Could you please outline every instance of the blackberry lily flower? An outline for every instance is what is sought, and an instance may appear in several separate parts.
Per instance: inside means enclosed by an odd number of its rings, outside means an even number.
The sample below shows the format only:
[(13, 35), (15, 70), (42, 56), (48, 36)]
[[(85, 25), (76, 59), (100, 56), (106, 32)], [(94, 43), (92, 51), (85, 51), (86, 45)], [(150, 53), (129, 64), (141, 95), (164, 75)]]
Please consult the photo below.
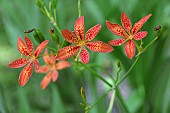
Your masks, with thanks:
[[(105, 53), (110, 52), (114, 49), (111, 46), (101, 41), (97, 41), (91, 42), (96, 36), (100, 30), (102, 25), (98, 24), (94, 26), (86, 32), (85, 37), (84, 34), (85, 29), (84, 20), (84, 16), (81, 16), (81, 17), (77, 19), (74, 26), (74, 30), (75, 34), (71, 31), (64, 29), (66, 30), (62, 30), (62, 34), (66, 41), (73, 44), (74, 45), (63, 47), (65, 48), (60, 49), (55, 57), (56, 60), (63, 60), (71, 57), (77, 53), (78, 52), (77, 56), (76, 56), (75, 60), (77, 60), (79, 56), (82, 62), (82, 63), (87, 64), (89, 61), (90, 57), (89, 53), (85, 47), (86, 47), (92, 51), (95, 52), (100, 52)], [(77, 35), (77, 39), (76, 37)]]
[(25, 58), (20, 58), (15, 60), (10, 63), (9, 62), (9, 67), (12, 68), (19, 68), (27, 64), (28, 62), (28, 64), (21, 72), (19, 76), (18, 83), (19, 81), (20, 86), (24, 86), (27, 82), (32, 74), (32, 70), (34, 63), (35, 65), (35, 69), (36, 71), (39, 67), (38, 57), (44, 48), (48, 43), (48, 40), (43, 41), (36, 49), (34, 52), (34, 48), (33, 44), (30, 39), (26, 36), (24, 36), (24, 38), (25, 42), (23, 42), (21, 38), (20, 39), (20, 35), (18, 38), (18, 42), (17, 47), (18, 45), (18, 51), (23, 55), (27, 57)]
[(59, 61), (57, 64), (54, 57), (54, 55), (52, 52), (49, 56), (47, 49), (46, 49), (43, 57), (44, 61), (46, 64), (42, 66), (40, 66), (38, 70), (35, 71), (38, 73), (47, 73), (46, 75), (42, 80), (40, 84), (40, 85), (43, 90), (47, 87), (51, 80), (51, 78), (54, 83), (58, 78), (58, 70), (61, 70), (70, 66), (72, 65), (67, 61), (62, 60), (64, 61)]
[[(136, 23), (134, 25), (132, 29), (132, 25), (131, 22), (128, 16), (124, 13), (122, 13), (121, 16), (121, 20), (122, 26), (121, 26), (118, 24), (112, 23), (106, 20), (106, 24), (109, 30), (113, 33), (118, 36), (121, 36), (122, 38), (109, 41), (108, 44), (112, 45), (113, 46), (118, 46), (124, 44), (127, 40), (127, 43), (125, 45), (124, 50), (128, 58), (129, 57), (131, 60), (134, 57), (135, 53), (136, 46), (133, 40), (133, 39), (138, 40), (140, 40), (146, 37), (147, 33), (147, 31), (142, 31), (138, 32), (146, 21), (149, 19), (152, 14), (150, 14), (144, 17)], [(123, 25), (123, 29), (122, 27)]]

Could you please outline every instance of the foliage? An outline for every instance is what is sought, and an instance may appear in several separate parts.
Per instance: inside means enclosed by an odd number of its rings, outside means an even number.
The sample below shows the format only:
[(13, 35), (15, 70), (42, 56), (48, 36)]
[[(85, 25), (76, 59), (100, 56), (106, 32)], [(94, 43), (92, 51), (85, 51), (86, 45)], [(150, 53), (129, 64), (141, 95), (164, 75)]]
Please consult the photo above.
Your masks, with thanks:
[[(36, 5), (35, 1), (25, 0), (24, 1), (18, 0), (0, 0), (0, 26), (1, 24), (0, 33), (1, 40), (0, 43), (0, 51), (1, 49), (0, 59), (0, 112), (5, 113), (50, 113), (79, 113), (84, 112), (84, 109), (78, 104), (83, 102), (80, 92), (81, 87), (84, 87), (86, 97), (86, 101), (89, 107), (95, 104), (89, 111), (89, 113), (105, 113), (113, 105), (112, 113), (120, 112), (121, 113), (129, 111), (131, 113), (166, 113), (170, 112), (170, 95), (169, 91), (170, 83), (170, 74), (169, 70), (170, 66), (170, 37), (170, 20), (170, 2), (167, 0), (154, 0), (150, 1), (146, 0), (138, 1), (132, 0), (126, 1), (104, 0), (81, 0), (80, 5), (81, 3), (81, 15), (78, 7), (78, 0), (70, 0), (66, 1), (62, 0), (57, 0), (56, 6), (52, 3), (51, 7), (57, 7), (53, 14), (56, 14), (56, 18), (49, 18), (48, 15), (44, 15)], [(108, 20), (116, 23), (120, 23), (120, 16), (122, 12), (125, 12), (130, 18), (133, 23), (137, 22), (140, 18), (145, 16), (151, 12), (152, 16), (145, 24), (142, 29), (148, 31), (148, 35), (142, 40), (145, 48), (159, 33), (159, 38), (141, 54), (136, 64), (130, 72), (127, 77), (120, 85), (117, 90), (110, 90), (110, 88), (94, 75), (94, 72), (100, 75), (111, 84), (113, 84), (112, 78), (106, 75), (110, 75), (115, 78), (117, 77), (122, 78), (133, 64), (137, 58), (130, 60), (125, 56), (123, 48), (125, 46), (114, 47), (114, 51), (110, 53), (104, 54), (90, 52), (91, 57), (89, 64), (83, 65), (79, 62), (72, 62), (72, 66), (59, 72), (59, 77), (56, 83), (50, 83), (48, 87), (43, 91), (40, 87), (40, 82), (45, 75), (34, 73), (27, 84), (23, 87), (20, 87), (17, 82), (18, 76), (22, 69), (10, 69), (7, 65), (15, 58), (19, 58), (16, 45), (18, 36), (24, 37), (24, 31), (36, 28), (42, 32), (46, 39), (50, 40), (48, 46), (54, 48), (58, 42), (53, 42), (49, 31), (52, 27), (62, 43), (64, 39), (59, 31), (61, 29), (66, 29), (73, 30), (74, 23), (79, 16), (82, 15), (85, 17), (86, 31), (93, 26), (99, 23), (102, 27), (95, 40), (100, 40), (107, 43), (108, 41), (119, 38), (111, 33), (107, 28), (105, 21)], [(27, 33), (26, 35), (32, 40), (35, 45), (39, 44), (34, 40), (33, 33)], [(160, 31), (154, 31), (154, 28), (160, 25), (162, 27)], [(120, 60), (121, 70), (119, 73), (118, 71), (120, 67), (115, 63)], [(47, 6), (50, 0), (46, 0), (45, 3)], [(69, 45), (65, 41), (62, 46)], [(57, 27), (54, 27), (54, 22), (57, 22)], [(40, 64), (44, 63), (40, 58)], [(75, 59), (69, 59), (69, 61), (73, 61)], [(122, 95), (123, 103), (120, 99)], [(114, 101), (109, 102), (115, 98)], [(127, 107), (128, 110), (124, 109)]]

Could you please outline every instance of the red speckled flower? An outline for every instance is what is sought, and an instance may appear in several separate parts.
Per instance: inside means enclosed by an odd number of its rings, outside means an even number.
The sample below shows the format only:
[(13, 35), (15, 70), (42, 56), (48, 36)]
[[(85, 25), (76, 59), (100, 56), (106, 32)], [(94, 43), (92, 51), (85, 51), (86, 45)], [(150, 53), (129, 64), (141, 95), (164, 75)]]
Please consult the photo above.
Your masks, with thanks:
[(47, 74), (42, 80), (40, 84), (41, 88), (44, 89), (47, 87), (51, 80), (51, 78), (54, 83), (58, 78), (58, 70), (61, 70), (70, 66), (72, 65), (67, 61), (62, 60), (64, 61), (59, 61), (57, 64), (54, 57), (54, 55), (52, 52), (49, 56), (47, 49), (46, 49), (43, 57), (44, 61), (46, 64), (47, 65), (40, 66), (38, 70), (35, 71), (38, 73), (47, 73)]
[(123, 28), (118, 24), (112, 23), (106, 20), (106, 24), (109, 30), (115, 34), (115, 35), (122, 36), (122, 38), (114, 40), (109, 41), (108, 43), (113, 46), (117, 46), (121, 45), (127, 41), (127, 43), (125, 45), (124, 49), (127, 56), (131, 59), (134, 57), (135, 53), (135, 51), (136, 47), (134, 42), (133, 39), (137, 40), (141, 40), (142, 39), (147, 35), (147, 31), (142, 31), (138, 32), (146, 21), (149, 19), (152, 14), (150, 14), (144, 17), (136, 23), (134, 25), (132, 29), (132, 25), (131, 22), (128, 16), (124, 13), (122, 13), (121, 16), (121, 21)]
[(24, 36), (25, 41), (24, 43), (20, 37), (18, 37), (18, 50), (21, 54), (26, 56), (26, 58), (20, 58), (15, 60), (10, 63), (9, 62), (9, 67), (12, 68), (19, 68), (23, 66), (28, 63), (28, 64), (21, 72), (19, 76), (18, 83), (19, 81), (20, 86), (24, 86), (27, 82), (32, 74), (33, 63), (34, 65), (35, 63), (35, 69), (37, 70), (39, 67), (38, 59), (37, 59), (40, 54), (44, 48), (48, 43), (48, 40), (43, 41), (36, 49), (34, 52), (34, 48), (33, 44), (30, 39), (26, 36)]
[[(67, 46), (58, 51), (58, 53), (55, 57), (56, 60), (61, 60), (69, 58), (76, 54), (78, 52), (77, 56), (75, 60), (80, 56), (81, 61), (85, 64), (89, 62), (90, 55), (89, 54), (89, 53), (85, 47), (86, 47), (94, 52), (101, 52), (103, 53), (110, 52), (114, 49), (112, 47), (105, 43), (101, 41), (97, 41), (91, 42), (96, 36), (100, 30), (102, 25), (98, 24), (94, 26), (86, 32), (85, 37), (84, 34), (85, 29), (84, 20), (84, 16), (80, 16), (82, 17), (78, 18), (76, 22), (75, 21), (74, 30), (75, 34), (72, 32), (68, 30), (62, 30), (62, 34), (66, 41), (73, 44), (74, 45), (68, 46)], [(76, 37), (77, 35), (77, 39)]]

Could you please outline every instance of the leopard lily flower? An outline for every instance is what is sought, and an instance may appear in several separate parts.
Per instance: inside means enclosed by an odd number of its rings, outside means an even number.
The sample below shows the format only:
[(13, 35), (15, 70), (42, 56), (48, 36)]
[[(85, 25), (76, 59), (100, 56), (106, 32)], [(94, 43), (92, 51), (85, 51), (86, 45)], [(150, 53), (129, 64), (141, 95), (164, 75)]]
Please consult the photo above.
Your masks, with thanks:
[(9, 62), (9, 67), (12, 68), (19, 68), (27, 64), (28, 62), (28, 65), (24, 68), (23, 69), (20, 74), (19, 76), (18, 83), (21, 85), (19, 86), (24, 86), (27, 82), (32, 74), (33, 66), (35, 63), (35, 69), (36, 71), (39, 67), (39, 64), (38, 57), (44, 48), (48, 43), (48, 40), (43, 41), (36, 49), (34, 52), (34, 48), (33, 44), (30, 39), (26, 36), (24, 36), (24, 38), (25, 42), (23, 42), (21, 38), (20, 39), (20, 35), (18, 38), (18, 42), (17, 47), (18, 45), (18, 51), (23, 55), (27, 57), (23, 58), (20, 58), (15, 60), (10, 63)]
[[(111, 46), (101, 41), (95, 41), (91, 42), (96, 36), (100, 30), (102, 25), (98, 24), (94, 26), (86, 32), (85, 37), (84, 35), (85, 29), (84, 20), (84, 16), (80, 16), (76, 21), (74, 25), (74, 30), (75, 34), (71, 31), (64, 29), (66, 30), (62, 30), (62, 34), (66, 41), (73, 44), (71, 46), (67, 46), (58, 51), (58, 53), (55, 57), (56, 60), (61, 60), (66, 59), (71, 57), (77, 53), (78, 53), (75, 59), (76, 61), (80, 55), (80, 57), (82, 63), (87, 64), (89, 61), (90, 57), (89, 53), (86, 48), (86, 47), (92, 51), (95, 52), (100, 52), (105, 53), (110, 52), (114, 49)], [(76, 37), (77, 35), (77, 39)]]
[(47, 49), (46, 49), (43, 57), (44, 61), (46, 64), (42, 66), (40, 66), (38, 70), (35, 71), (38, 73), (47, 73), (46, 75), (42, 80), (40, 84), (40, 85), (43, 90), (47, 87), (51, 80), (51, 78), (54, 83), (58, 78), (58, 70), (61, 70), (70, 66), (72, 65), (67, 61), (62, 60), (64, 61), (59, 61), (57, 64), (54, 57), (54, 55), (52, 52), (49, 56)]
[(147, 31), (139, 31), (145, 22), (149, 19), (152, 14), (150, 14), (146, 16), (141, 19), (136, 23), (134, 25), (132, 29), (132, 25), (131, 22), (128, 16), (124, 13), (122, 13), (121, 16), (121, 20), (122, 26), (118, 24), (114, 23), (112, 23), (106, 20), (106, 24), (109, 30), (113, 33), (118, 36), (121, 36), (122, 38), (109, 41), (108, 43), (113, 46), (118, 46), (124, 44), (126, 41), (127, 43), (125, 45), (124, 50), (128, 58), (129, 57), (131, 59), (133, 58), (135, 54), (136, 46), (133, 40), (133, 39), (136, 40), (140, 40), (146, 37), (147, 33)]

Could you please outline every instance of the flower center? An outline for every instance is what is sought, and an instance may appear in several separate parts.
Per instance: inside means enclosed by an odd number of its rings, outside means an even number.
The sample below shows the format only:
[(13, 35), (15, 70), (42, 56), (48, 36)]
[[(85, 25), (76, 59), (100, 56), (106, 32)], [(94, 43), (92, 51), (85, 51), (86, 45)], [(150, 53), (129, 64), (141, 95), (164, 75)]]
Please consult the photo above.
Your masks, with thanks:
[(82, 40), (78, 42), (77, 45), (78, 46), (83, 46), (87, 43), (86, 42), (85, 40)]
[(37, 59), (36, 58), (34, 54), (32, 54), (28, 56), (29, 60), (32, 62), (33, 62)]
[(129, 35), (128, 38), (129, 39), (133, 39), (133, 35)]

